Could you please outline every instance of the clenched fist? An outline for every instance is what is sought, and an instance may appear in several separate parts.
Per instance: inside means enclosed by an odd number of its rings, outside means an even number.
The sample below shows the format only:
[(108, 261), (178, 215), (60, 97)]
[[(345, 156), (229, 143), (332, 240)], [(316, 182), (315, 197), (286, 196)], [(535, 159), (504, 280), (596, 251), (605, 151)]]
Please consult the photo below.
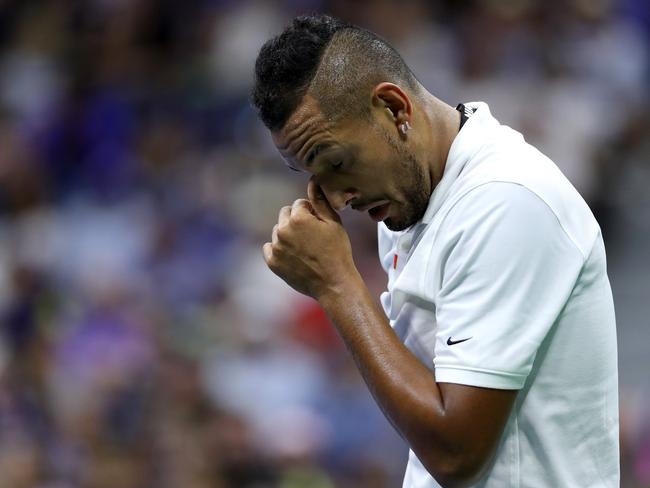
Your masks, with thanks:
[(353, 260), (349, 238), (341, 223), (339, 216), (331, 207), (320, 189), (314, 182), (310, 181), (308, 187), (308, 199), (298, 199), (290, 206), (285, 206), (280, 210), (278, 222), (273, 228), (271, 241), (264, 244), (263, 249), (264, 259), (271, 270), (296, 290), (317, 300), (329, 291), (334, 291), (347, 280), (358, 275)]

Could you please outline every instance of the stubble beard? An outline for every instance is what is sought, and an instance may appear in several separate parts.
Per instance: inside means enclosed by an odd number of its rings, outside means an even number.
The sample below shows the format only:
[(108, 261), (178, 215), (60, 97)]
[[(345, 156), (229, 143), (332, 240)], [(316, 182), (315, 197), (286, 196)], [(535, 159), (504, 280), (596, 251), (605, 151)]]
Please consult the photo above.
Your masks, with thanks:
[(403, 162), (403, 168), (399, 171), (401, 183), (399, 186), (400, 193), (405, 197), (405, 201), (401, 209), (400, 214), (384, 220), (384, 224), (392, 231), (401, 231), (406, 229), (422, 219), (429, 204), (430, 194), (426, 184), (426, 177), (422, 168), (413, 154), (404, 147), (392, 140), (388, 135), (390, 145), (398, 152), (400, 158)]

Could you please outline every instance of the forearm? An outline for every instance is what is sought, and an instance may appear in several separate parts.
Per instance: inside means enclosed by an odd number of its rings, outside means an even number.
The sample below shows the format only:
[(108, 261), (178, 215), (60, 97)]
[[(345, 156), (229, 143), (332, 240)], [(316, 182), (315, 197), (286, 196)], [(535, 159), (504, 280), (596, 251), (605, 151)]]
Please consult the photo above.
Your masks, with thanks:
[(356, 276), (347, 282), (319, 297), (320, 304), (334, 323), (352, 355), (365, 381), (380, 407), (389, 420), (419, 456), (430, 471), (445, 470), (444, 464), (455, 455), (455, 441), (445, 427), (445, 409), (444, 400), (433, 373), (427, 368), (409, 351), (395, 334), (382, 311), (378, 308), (360, 277)]
[(317, 299), (335, 324), (381, 409), (408, 443), (429, 472), (446, 487), (465, 486), (478, 476), (496, 446), (514, 399), (514, 394), (505, 391), (484, 389), (448, 383), (437, 384), (434, 374), (409, 351), (394, 333), (384, 315), (375, 304), (353, 263), (350, 243), (337, 214), (324, 199), (315, 194), (315, 184), (311, 180), (308, 190), (310, 201), (300, 199), (280, 210), (278, 224), (273, 228), (271, 240), (263, 245), (263, 254), (268, 267), (296, 290)]

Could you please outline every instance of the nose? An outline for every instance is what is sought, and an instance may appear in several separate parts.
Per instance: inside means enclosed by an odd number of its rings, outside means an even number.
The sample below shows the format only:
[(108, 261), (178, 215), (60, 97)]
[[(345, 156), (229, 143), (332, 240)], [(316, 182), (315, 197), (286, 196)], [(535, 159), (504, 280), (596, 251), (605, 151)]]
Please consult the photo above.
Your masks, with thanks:
[(359, 196), (359, 194), (356, 190), (352, 189), (340, 190), (332, 189), (322, 185), (322, 189), (329, 203), (334, 209), (338, 211), (342, 210), (348, 206), (353, 200)]

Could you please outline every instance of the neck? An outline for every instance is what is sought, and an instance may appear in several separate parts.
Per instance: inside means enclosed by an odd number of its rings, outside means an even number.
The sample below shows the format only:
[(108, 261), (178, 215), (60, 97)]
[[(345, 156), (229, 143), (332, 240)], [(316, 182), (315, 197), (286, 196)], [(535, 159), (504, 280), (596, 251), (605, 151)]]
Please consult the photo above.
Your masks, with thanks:
[(460, 113), (452, 107), (426, 92), (423, 103), (424, 108), (423, 112), (428, 128), (423, 144), (424, 157), (422, 160), (427, 162), (427, 167), (429, 174), (431, 193), (439, 182), (443, 175), (449, 151), (454, 139), (459, 132), (460, 120)]

